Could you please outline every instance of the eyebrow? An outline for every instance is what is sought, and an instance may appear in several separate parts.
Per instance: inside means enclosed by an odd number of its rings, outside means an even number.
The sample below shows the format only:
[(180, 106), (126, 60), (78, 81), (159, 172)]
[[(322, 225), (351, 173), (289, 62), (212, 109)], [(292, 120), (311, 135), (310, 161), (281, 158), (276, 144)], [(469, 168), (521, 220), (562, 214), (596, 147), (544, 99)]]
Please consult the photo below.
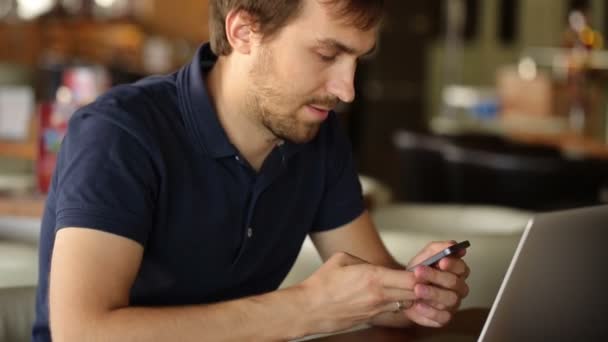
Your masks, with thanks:
[[(357, 49), (348, 46), (336, 40), (331, 38), (325, 39), (319, 39), (318, 42), (319, 45), (325, 47), (329, 47), (340, 51), (341, 52), (352, 55), (357, 55)], [(362, 54), (361, 57), (366, 57), (372, 55), (376, 51), (377, 45), (375, 44), (370, 50)]]

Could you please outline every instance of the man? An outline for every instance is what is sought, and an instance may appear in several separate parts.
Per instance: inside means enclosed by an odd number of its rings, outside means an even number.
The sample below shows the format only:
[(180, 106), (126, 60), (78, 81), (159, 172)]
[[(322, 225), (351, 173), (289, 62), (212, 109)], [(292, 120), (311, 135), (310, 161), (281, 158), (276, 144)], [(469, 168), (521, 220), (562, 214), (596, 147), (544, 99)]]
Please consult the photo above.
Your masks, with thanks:
[[(203, 45), (190, 65), (169, 76), (149, 78), (133, 85), (118, 87), (74, 115), (63, 143), (46, 208), (41, 235), (40, 275), (34, 341), (140, 340), (151, 341), (287, 340), (315, 333), (339, 331), (364, 322), (380, 325), (404, 327), (417, 324), (439, 328), (448, 322), (468, 290), (465, 280), (470, 270), (459, 257), (443, 259), (437, 268), (419, 267), (413, 272), (406, 271), (389, 255), (362, 204), (361, 193), (348, 143), (331, 110), (339, 101), (350, 102), (354, 99), (353, 80), (358, 58), (374, 50), (382, 2), (347, 0), (255, 1), (211, 0), (211, 45)], [(326, 264), (298, 286), (276, 290), (295, 260), (304, 239), (309, 234)], [(410, 266), (448, 246), (451, 242), (431, 243), (410, 262)]]

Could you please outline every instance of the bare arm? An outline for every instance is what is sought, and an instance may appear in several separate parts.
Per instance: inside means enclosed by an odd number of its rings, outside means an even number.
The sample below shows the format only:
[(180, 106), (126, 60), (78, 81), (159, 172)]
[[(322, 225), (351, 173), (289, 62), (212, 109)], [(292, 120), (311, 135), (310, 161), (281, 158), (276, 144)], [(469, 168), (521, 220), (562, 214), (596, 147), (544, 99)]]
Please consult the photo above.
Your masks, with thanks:
[(311, 234), (311, 239), (321, 257), (324, 261), (334, 254), (338, 252), (344, 251), (363, 259), (370, 263), (398, 269), (404, 269), (404, 266), (398, 263), (386, 248), (380, 237), (377, 230), (374, 225), (368, 212), (367, 211), (351, 222), (341, 227), (325, 232)]
[(129, 293), (142, 259), (143, 248), (134, 241), (104, 232), (82, 228), (64, 228), (57, 233), (51, 266), (49, 299), (51, 332), (54, 341), (173, 341), (287, 340), (315, 333), (335, 332), (365, 322), (384, 312), (392, 312), (396, 300), (413, 300), (414, 277), (411, 272), (399, 271), (372, 265), (346, 253), (337, 253), (307, 280), (294, 287), (261, 295), (216, 304), (158, 308), (129, 306)]
[(52, 336), (55, 341), (130, 341), (134, 340), (161, 341), (178, 340), (182, 341), (269, 340), (284, 340), (305, 335), (308, 329), (300, 311), (306, 304), (302, 290), (296, 287), (263, 295), (216, 304), (181, 307), (149, 308), (129, 307), (129, 292), (138, 270), (144, 249), (135, 242), (125, 238), (95, 230), (76, 228), (64, 228), (58, 232), (53, 253), (50, 278), (50, 320)]

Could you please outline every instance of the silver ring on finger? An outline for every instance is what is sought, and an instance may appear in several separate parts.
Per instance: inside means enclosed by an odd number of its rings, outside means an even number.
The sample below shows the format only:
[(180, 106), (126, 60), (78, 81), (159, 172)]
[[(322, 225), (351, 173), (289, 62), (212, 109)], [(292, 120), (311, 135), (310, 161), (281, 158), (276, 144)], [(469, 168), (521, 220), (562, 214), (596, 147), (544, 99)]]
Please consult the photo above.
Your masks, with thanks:
[(400, 300), (396, 302), (395, 301), (396, 306), (396, 310), (395, 308), (394, 312), (397, 313), (404, 310), (408, 309), (408, 305), (406, 305), (405, 301), (401, 300)]

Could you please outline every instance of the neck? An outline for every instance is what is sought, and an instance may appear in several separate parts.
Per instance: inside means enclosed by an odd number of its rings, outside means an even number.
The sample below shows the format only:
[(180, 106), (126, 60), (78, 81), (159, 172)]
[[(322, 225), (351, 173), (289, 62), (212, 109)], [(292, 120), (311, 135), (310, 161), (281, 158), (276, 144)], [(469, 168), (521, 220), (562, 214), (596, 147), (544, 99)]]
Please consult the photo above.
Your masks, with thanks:
[(248, 89), (246, 83), (241, 81), (248, 71), (236, 66), (229, 57), (220, 57), (209, 73), (205, 81), (212, 102), (214, 103), (218, 118), (230, 141), (255, 170), (259, 170), (267, 156), (280, 141), (262, 125), (260, 121), (248, 107)]

